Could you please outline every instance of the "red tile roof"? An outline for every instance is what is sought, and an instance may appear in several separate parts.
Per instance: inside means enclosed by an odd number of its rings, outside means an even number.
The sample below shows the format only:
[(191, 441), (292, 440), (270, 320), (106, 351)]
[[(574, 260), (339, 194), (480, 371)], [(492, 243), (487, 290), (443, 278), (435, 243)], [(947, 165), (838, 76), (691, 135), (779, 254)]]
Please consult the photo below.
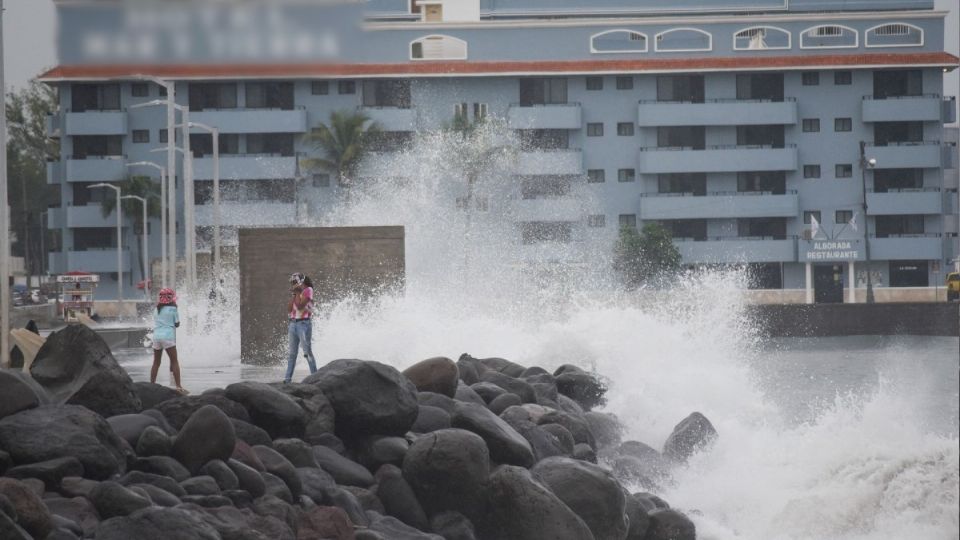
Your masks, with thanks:
[(472, 62), (468, 61), (421, 61), (401, 63), (351, 64), (320, 63), (284, 64), (140, 64), (62, 65), (43, 74), (37, 79), (45, 81), (130, 78), (135, 75), (144, 74), (173, 79), (234, 78), (300, 78), (323, 77), (418, 76), (575, 73), (620, 72), (719, 71), (770, 69), (806, 69), (820, 67), (841, 67), (864, 68), (884, 66), (933, 66), (953, 69), (960, 65), (960, 58), (944, 52), (917, 52), (913, 53), (871, 53), (816, 55), (636, 59), (601, 60)]

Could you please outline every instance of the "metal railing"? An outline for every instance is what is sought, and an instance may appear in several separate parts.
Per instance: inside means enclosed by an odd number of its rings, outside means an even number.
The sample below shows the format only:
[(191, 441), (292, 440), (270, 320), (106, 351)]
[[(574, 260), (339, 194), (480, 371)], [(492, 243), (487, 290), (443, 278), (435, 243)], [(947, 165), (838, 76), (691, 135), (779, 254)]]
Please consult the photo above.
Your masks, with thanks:
[(548, 107), (581, 106), (581, 102), (569, 101), (564, 103), (529, 103), (525, 104), (520, 102), (510, 103), (510, 107), (525, 108), (544, 107)]
[(710, 103), (714, 104), (757, 103), (774, 103), (795, 102), (798, 100), (794, 97), (784, 97), (779, 99), (773, 98), (748, 98), (744, 99), (736, 98), (717, 98), (705, 99), (701, 101), (687, 100), (669, 100), (649, 99), (639, 100), (638, 104), (706, 104)]
[(889, 188), (882, 190), (878, 190), (874, 188), (868, 188), (867, 193), (906, 193), (929, 192), (940, 192), (942, 188), (936, 187), (908, 187), (906, 188)]
[(921, 94), (910, 94), (890, 96), (878, 96), (871, 94), (863, 96), (863, 100), (887, 100), (910, 99), (938, 99), (942, 97), (941, 94), (935, 93), (923, 93)]
[(798, 237), (794, 235), (771, 235), (767, 236), (708, 236), (686, 237), (673, 237), (673, 241), (684, 242), (708, 242), (717, 241), (721, 242), (740, 241), (775, 241), (796, 240)]
[(701, 193), (691, 192), (658, 192), (642, 193), (640, 197), (693, 197), (716, 196), (768, 196), (795, 195), (799, 192), (796, 190), (771, 190), (769, 191), (714, 191)]
[(772, 145), (769, 144), (765, 145), (717, 145), (691, 146), (662, 146), (640, 147), (638, 151), (690, 151), (713, 150), (745, 150), (768, 149), (779, 149), (796, 148), (795, 144)]

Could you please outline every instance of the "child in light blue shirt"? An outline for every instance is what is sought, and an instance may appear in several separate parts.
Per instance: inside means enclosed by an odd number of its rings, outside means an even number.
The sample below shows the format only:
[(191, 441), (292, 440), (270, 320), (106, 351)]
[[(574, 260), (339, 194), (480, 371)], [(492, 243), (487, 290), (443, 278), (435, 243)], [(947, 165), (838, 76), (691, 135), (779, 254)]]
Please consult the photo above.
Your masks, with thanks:
[(170, 366), (178, 392), (185, 394), (189, 393), (181, 385), (181, 379), (176, 346), (176, 331), (180, 323), (176, 299), (176, 293), (172, 289), (164, 288), (159, 293), (153, 337), (154, 361), (151, 370), (151, 383), (155, 383), (162, 358), (162, 354), (165, 350), (170, 360)]

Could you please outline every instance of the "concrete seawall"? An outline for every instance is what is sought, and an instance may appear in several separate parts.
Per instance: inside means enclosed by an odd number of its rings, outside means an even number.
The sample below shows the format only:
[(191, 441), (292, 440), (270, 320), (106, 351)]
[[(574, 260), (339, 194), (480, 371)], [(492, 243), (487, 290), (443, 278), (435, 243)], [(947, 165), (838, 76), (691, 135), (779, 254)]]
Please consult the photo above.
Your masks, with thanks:
[(960, 303), (890, 303), (885, 304), (773, 304), (747, 306), (747, 313), (762, 334), (772, 337), (819, 337), (865, 335), (960, 336)]

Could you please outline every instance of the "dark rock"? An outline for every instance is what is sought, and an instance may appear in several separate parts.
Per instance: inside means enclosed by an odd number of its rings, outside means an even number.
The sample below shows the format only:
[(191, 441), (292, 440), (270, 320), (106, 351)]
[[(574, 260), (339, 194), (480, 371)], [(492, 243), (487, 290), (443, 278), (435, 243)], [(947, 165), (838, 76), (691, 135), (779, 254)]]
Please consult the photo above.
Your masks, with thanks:
[(455, 400), (461, 402), (477, 404), (485, 407), (486, 403), (480, 395), (475, 392), (472, 388), (461, 383), (458, 387), (455, 396)]
[(557, 402), (558, 396), (558, 392), (555, 383), (529, 383), (535, 393), (536, 399), (536, 403), (554, 408), (558, 408)]
[(180, 483), (181, 486), (188, 495), (219, 495), (221, 491), (219, 486), (214, 478), (210, 476), (201, 475), (186, 480)]
[[(263, 472), (265, 469), (263, 464), (257, 456), (253, 448), (242, 441), (238, 440), (231, 457), (243, 463), (259, 472)], [(264, 446), (270, 447), (270, 445), (261, 445)]]
[(573, 436), (568, 429), (558, 424), (551, 423), (538, 426), (555, 437), (559, 447), (564, 455), (572, 455), (574, 450), (575, 442)]
[(596, 540), (622, 540), (627, 534), (628, 524), (625, 518), (625, 498), (621, 487), (609, 472), (595, 465), (564, 457), (551, 457), (537, 463), (531, 471), (535, 477), (548, 486), (558, 498), (587, 524)]
[(248, 508), (252, 506), (253, 502), (253, 497), (248, 491), (237, 489), (233, 490), (223, 490), (222, 495), (230, 499), (234, 506), (238, 508)]
[(452, 398), (455, 394), (459, 378), (459, 370), (456, 363), (446, 357), (435, 357), (416, 363), (402, 372), (415, 386), (417, 390), (421, 392), (428, 391), (447, 396)]
[(491, 458), (496, 462), (516, 465), (527, 467), (533, 465), (534, 457), (529, 442), (507, 423), (484, 407), (466, 403), (458, 403), (452, 421), (453, 427), (475, 432), (483, 438), (489, 449)]
[(592, 448), (596, 449), (596, 442), (588, 425), (582, 417), (561, 411), (551, 410), (542, 415), (536, 422), (539, 425), (554, 423), (561, 425), (569, 431), (573, 436), (576, 443), (583, 443), (588, 445)]
[(685, 462), (689, 457), (711, 445), (718, 435), (715, 429), (707, 418), (698, 412), (694, 412), (678, 424), (664, 444), (663, 455), (667, 458), (679, 462)]
[(141, 405), (143, 410), (152, 409), (157, 405), (165, 401), (177, 398), (182, 396), (174, 389), (166, 386), (148, 382), (135, 382), (134, 389), (141, 401)]
[(633, 494), (634, 499), (638, 501), (642, 505), (649, 510), (660, 509), (669, 509), (670, 505), (660, 497), (648, 492), (639, 492)]
[(266, 431), (259, 427), (247, 422), (233, 418), (229, 419), (234, 427), (236, 438), (245, 442), (250, 446), (261, 445), (269, 446), (273, 443), (270, 436)]
[(157, 426), (150, 426), (144, 429), (136, 443), (136, 452), (139, 457), (162, 456), (168, 456), (172, 450), (172, 439), (165, 433), (163, 429)]
[(255, 382), (239, 382), (226, 387), (226, 397), (244, 406), (249, 414), (252, 423), (268, 432), (272, 438), (287, 437), (302, 437), (307, 421), (305, 412), (292, 397), (275, 389), (267, 384)]
[(622, 439), (623, 427), (615, 415), (608, 413), (602, 413), (594, 411), (584, 413), (583, 417), (597, 444), (598, 449), (619, 445)]
[(261, 516), (248, 509), (240, 509), (228, 506), (214, 507), (202, 507), (186, 505), (184, 507), (196, 511), (207, 523), (215, 528), (224, 540), (296, 540), (296, 536), (287, 524), (271, 516)]
[(561, 411), (577, 416), (582, 416), (585, 411), (576, 401), (562, 394), (559, 393), (557, 401)]
[(384, 435), (404, 435), (414, 423), (418, 412), (415, 386), (395, 368), (378, 362), (342, 359), (333, 361), (322, 367), (314, 374), (307, 377), (303, 382), (317, 385), (327, 397), (335, 410), (337, 433), (341, 435), (361, 435), (373, 433)]
[(13, 461), (11, 457), (6, 451), (0, 450), (0, 476), (9, 468), (13, 465)]
[(31, 464), (17, 466), (7, 470), (5, 476), (18, 479), (35, 478), (42, 481), (45, 485), (47, 490), (53, 491), (58, 489), (62, 478), (69, 476), (83, 476), (84, 472), (83, 466), (78, 459), (72, 456), (68, 456)]
[(444, 540), (443, 537), (433, 534), (425, 533), (410, 526), (395, 518), (388, 516), (376, 516), (371, 522), (369, 526), (371, 530), (380, 534), (385, 538), (392, 540)]
[(135, 447), (142, 433), (147, 427), (154, 426), (158, 426), (158, 421), (150, 416), (139, 414), (125, 414), (110, 417), (106, 420), (116, 434), (126, 441), (131, 447)]
[(362, 487), (368, 487), (374, 484), (374, 478), (367, 469), (362, 466), (346, 458), (327, 447), (319, 446), (313, 448), (314, 456), (317, 464), (334, 478), (338, 484), (351, 485)]
[(324, 433), (309, 440), (304, 438), (305, 441), (314, 446), (324, 446), (333, 450), (343, 456), (346, 452), (346, 447), (341, 439), (332, 433)]
[(70, 498), (77, 497), (87, 497), (92, 488), (96, 486), (99, 482), (79, 477), (66, 477), (61, 480), (59, 492), (66, 497)]
[(135, 512), (128, 516), (109, 519), (101, 523), (96, 532), (97, 540), (163, 539), (178, 540), (222, 540), (221, 536), (195, 512), (177, 508), (151, 507)]
[(417, 439), (411, 446), (404, 459), (403, 470), (404, 477), (413, 489), (427, 514), (432, 515), (445, 511), (458, 511), (471, 518), (481, 514), (483, 506), (483, 491), (489, 472), (489, 452), (485, 443), (479, 435), (465, 430), (450, 429), (432, 432)]
[(424, 406), (430, 406), (439, 408), (449, 413), (453, 412), (455, 405), (455, 399), (447, 396), (431, 392), (419, 392), (417, 395), (419, 405)]
[(186, 504), (194, 504), (206, 508), (232, 507), (233, 503), (231, 499), (222, 495), (187, 495), (181, 498), (182, 502)]
[(183, 426), (174, 441), (170, 455), (177, 460), (193, 473), (209, 461), (216, 459), (225, 460), (231, 457), (236, 441), (235, 433), (232, 424), (227, 416), (218, 407), (208, 405), (200, 408), (193, 414)]
[(463, 354), (458, 360), (457, 363), (460, 379), (465, 385), (470, 385), (480, 381), (479, 377), (481, 372), (487, 369), (475, 359), (467, 354)]
[(376, 473), (377, 484), (375, 490), (376, 495), (382, 503), (388, 515), (395, 517), (408, 525), (420, 530), (427, 530), (429, 526), (426, 514), (417, 499), (412, 489), (403, 477), (401, 469), (392, 465), (383, 465)]
[(650, 522), (647, 508), (643, 506), (632, 496), (628, 493), (625, 493), (625, 512), (629, 525), (628, 532), (625, 540), (644, 540)]
[(316, 393), (308, 398), (300, 398), (299, 403), (306, 413), (307, 422), (303, 437), (305, 441), (312, 443), (310, 439), (318, 436), (324, 433), (334, 433), (336, 426), (336, 414), (332, 405), (320, 389), (313, 385), (300, 385), (314, 390)]
[(157, 421), (159, 426), (168, 436), (172, 436), (176, 435), (177, 431), (169, 422), (163, 414), (163, 413), (154, 408), (146, 409), (140, 413), (149, 416)]
[(240, 488), (245, 491), (249, 492), (254, 499), (261, 497), (265, 494), (265, 484), (259, 472), (245, 464), (233, 459), (229, 459), (226, 463), (233, 473), (237, 476)]
[(338, 487), (331, 490), (329, 500), (332, 505), (342, 508), (347, 514), (355, 525), (363, 526), (367, 526), (369, 522), (364, 509), (357, 498), (350, 492), (342, 488)]
[(126, 371), (117, 363), (105, 341), (86, 325), (70, 325), (61, 330), (50, 334), (38, 352), (36, 358), (30, 368), (30, 373), (34, 380), (46, 390), (53, 402), (83, 406), (104, 417), (140, 412), (142, 407), (133, 383)]
[(36, 495), (41, 498), (46, 497), (48, 492), (51, 496), (57, 496), (57, 493), (51, 493), (46, 491), (45, 485), (42, 481), (32, 478), (24, 478), (19, 481)]
[(341, 508), (326, 506), (317, 506), (311, 510), (301, 513), (298, 520), (298, 538), (303, 540), (314, 539), (352, 540), (355, 538), (353, 524)]
[(341, 488), (352, 494), (357, 500), (365, 512), (374, 511), (382, 514), (386, 514), (386, 510), (382, 502), (376, 494), (372, 491), (367, 489), (354, 486), (342, 486)]
[(543, 368), (538, 366), (533, 366), (526, 369), (521, 373), (520, 378), (526, 378), (537, 375), (546, 374), (550, 375), (549, 372)]
[(34, 540), (32, 536), (17, 524), (14, 520), (4, 513), (0, 513), (0, 538), (7, 540)]
[(297, 474), (300, 479), (302, 488), (302, 493), (307, 496), (317, 504), (327, 504), (330, 500), (330, 495), (337, 486), (336, 482), (330, 474), (318, 468), (301, 467), (296, 469)]
[(488, 404), (498, 397), (508, 392), (504, 389), (491, 382), (479, 382), (469, 386), (475, 392)]
[(639, 483), (645, 485), (656, 485), (667, 476), (669, 469), (669, 464), (658, 451), (639, 441), (626, 441), (620, 444), (611, 460), (615, 474), (624, 481), (630, 483)]
[(319, 467), (314, 455), (313, 447), (300, 439), (277, 439), (273, 444), (273, 448), (282, 455), (295, 467)]
[(288, 485), (284, 480), (268, 472), (262, 472), (260, 474), (264, 482), (266, 494), (276, 497), (288, 504), (294, 504), (294, 498)]
[(391, 464), (401, 468), (406, 452), (409, 448), (409, 443), (404, 437), (381, 437), (376, 436), (366, 438), (360, 441), (357, 447), (357, 461), (370, 470), (376, 470), (384, 464)]
[(498, 396), (491, 401), (488, 405), (488, 407), (494, 414), (499, 415), (508, 408), (512, 406), (517, 406), (522, 404), (521, 398), (515, 394), (511, 393), (505, 393)]
[(569, 455), (570, 452), (565, 451), (562, 443), (558, 438), (548, 431), (543, 429), (527, 419), (513, 415), (504, 415), (503, 420), (506, 422), (528, 441), (533, 452), (535, 462), (539, 461), (547, 457), (563, 455)]
[(54, 530), (43, 540), (55, 540), (78, 539), (83, 536), (83, 529), (75, 522), (59, 515), (52, 514), (52, 523)]
[[(479, 359), (478, 362), (484, 366), (487, 371), (499, 372), (511, 377), (520, 377), (526, 369), (525, 367), (505, 359), (493, 357), (494, 358), (489, 358)], [(483, 380), (481, 374), (481, 380)]]
[(518, 395), (524, 403), (536, 403), (536, 393), (532, 386), (525, 381), (494, 371), (489, 371), (481, 375), (481, 381), (494, 384), (510, 393)]
[[(126, 486), (142, 484), (150, 485), (164, 490), (177, 497), (186, 496), (186, 492), (176, 479), (168, 476), (140, 471), (131, 471), (119, 479), (120, 484)], [(181, 481), (188, 479), (180, 475), (182, 479)]]
[(418, 406), (418, 415), (416, 420), (410, 430), (415, 433), (427, 433), (451, 427), (451, 415), (444, 410), (437, 407), (425, 405)]
[(47, 403), (49, 399), (44, 389), (32, 379), (21, 371), (9, 369), (0, 369), (0, 396), (4, 396), (0, 403), (0, 418)]
[(476, 533), (473, 524), (464, 516), (457, 512), (444, 512), (433, 517), (430, 522), (432, 530), (446, 540), (476, 540)]
[(163, 476), (167, 476), (178, 482), (182, 481), (190, 477), (190, 472), (176, 460), (171, 457), (165, 456), (153, 456), (149, 457), (136, 459), (131, 466), (132, 470)]
[(590, 445), (583, 443), (577, 443), (574, 447), (574, 451), (572, 455), (574, 459), (596, 464), (598, 462), (596, 453)]
[(181, 500), (176, 496), (165, 490), (149, 484), (132, 484), (130, 489), (138, 489), (143, 491), (149, 498), (151, 502), (155, 505), (167, 507), (174, 507), (180, 504)]
[(276, 451), (270, 448), (262, 446), (255, 446), (253, 449), (257, 456), (263, 464), (266, 472), (273, 474), (282, 479), (288, 487), (293, 500), (298, 500), (302, 491), (302, 486), (296, 472), (296, 468), (284, 457)]
[(249, 422), (249, 414), (243, 406), (223, 396), (217, 395), (201, 395), (197, 396), (184, 396), (162, 402), (155, 407), (169, 422), (175, 429), (180, 430), (191, 416), (200, 409), (206, 406), (211, 405), (221, 410), (227, 417)]
[(213, 478), (218, 486), (222, 490), (234, 490), (239, 488), (239, 481), (236, 475), (227, 465), (224, 461), (218, 460), (212, 460), (204, 465), (200, 470), (200, 473)]
[(694, 523), (682, 513), (672, 509), (657, 509), (649, 512), (649, 526), (644, 540), (695, 540), (696, 536), (696, 532)]
[(51, 514), (70, 520), (81, 528), (82, 536), (90, 538), (100, 522), (100, 517), (95, 507), (87, 498), (81, 497), (74, 497), (72, 498), (64, 498), (48, 499), (43, 502)]
[[(558, 392), (572, 399), (587, 411), (605, 403), (606, 386), (602, 383), (598, 376), (570, 366), (563, 366), (555, 373)], [(571, 368), (563, 371), (564, 367)]]
[(27, 532), (37, 538), (43, 538), (52, 531), (53, 527), (50, 513), (41, 498), (36, 494), (21, 481), (9, 478), (0, 478), (0, 495), (4, 496), (12, 504), (17, 518), (15, 522)]
[(85, 475), (94, 479), (104, 479), (116, 473), (124, 471), (126, 461), (121, 440), (102, 417), (84, 407), (73, 405), (47, 405), (23, 411), (0, 420), (0, 445), (18, 464), (33, 463), (63, 457), (74, 456), (83, 464)]
[(286, 524), (293, 530), (297, 531), (298, 518), (296, 509), (274, 496), (266, 495), (255, 500), (251, 508), (257, 515), (273, 517)]
[(151, 505), (150, 501), (118, 483), (111, 481), (104, 481), (90, 491), (89, 500), (93, 503), (102, 520), (120, 516), (126, 516)]
[(491, 473), (487, 487), (487, 512), (483, 519), (474, 522), (483, 538), (522, 540), (561, 539), (580, 540), (594, 540), (593, 535), (587, 525), (546, 486), (532, 477), (530, 472), (520, 467), (501, 465)]

